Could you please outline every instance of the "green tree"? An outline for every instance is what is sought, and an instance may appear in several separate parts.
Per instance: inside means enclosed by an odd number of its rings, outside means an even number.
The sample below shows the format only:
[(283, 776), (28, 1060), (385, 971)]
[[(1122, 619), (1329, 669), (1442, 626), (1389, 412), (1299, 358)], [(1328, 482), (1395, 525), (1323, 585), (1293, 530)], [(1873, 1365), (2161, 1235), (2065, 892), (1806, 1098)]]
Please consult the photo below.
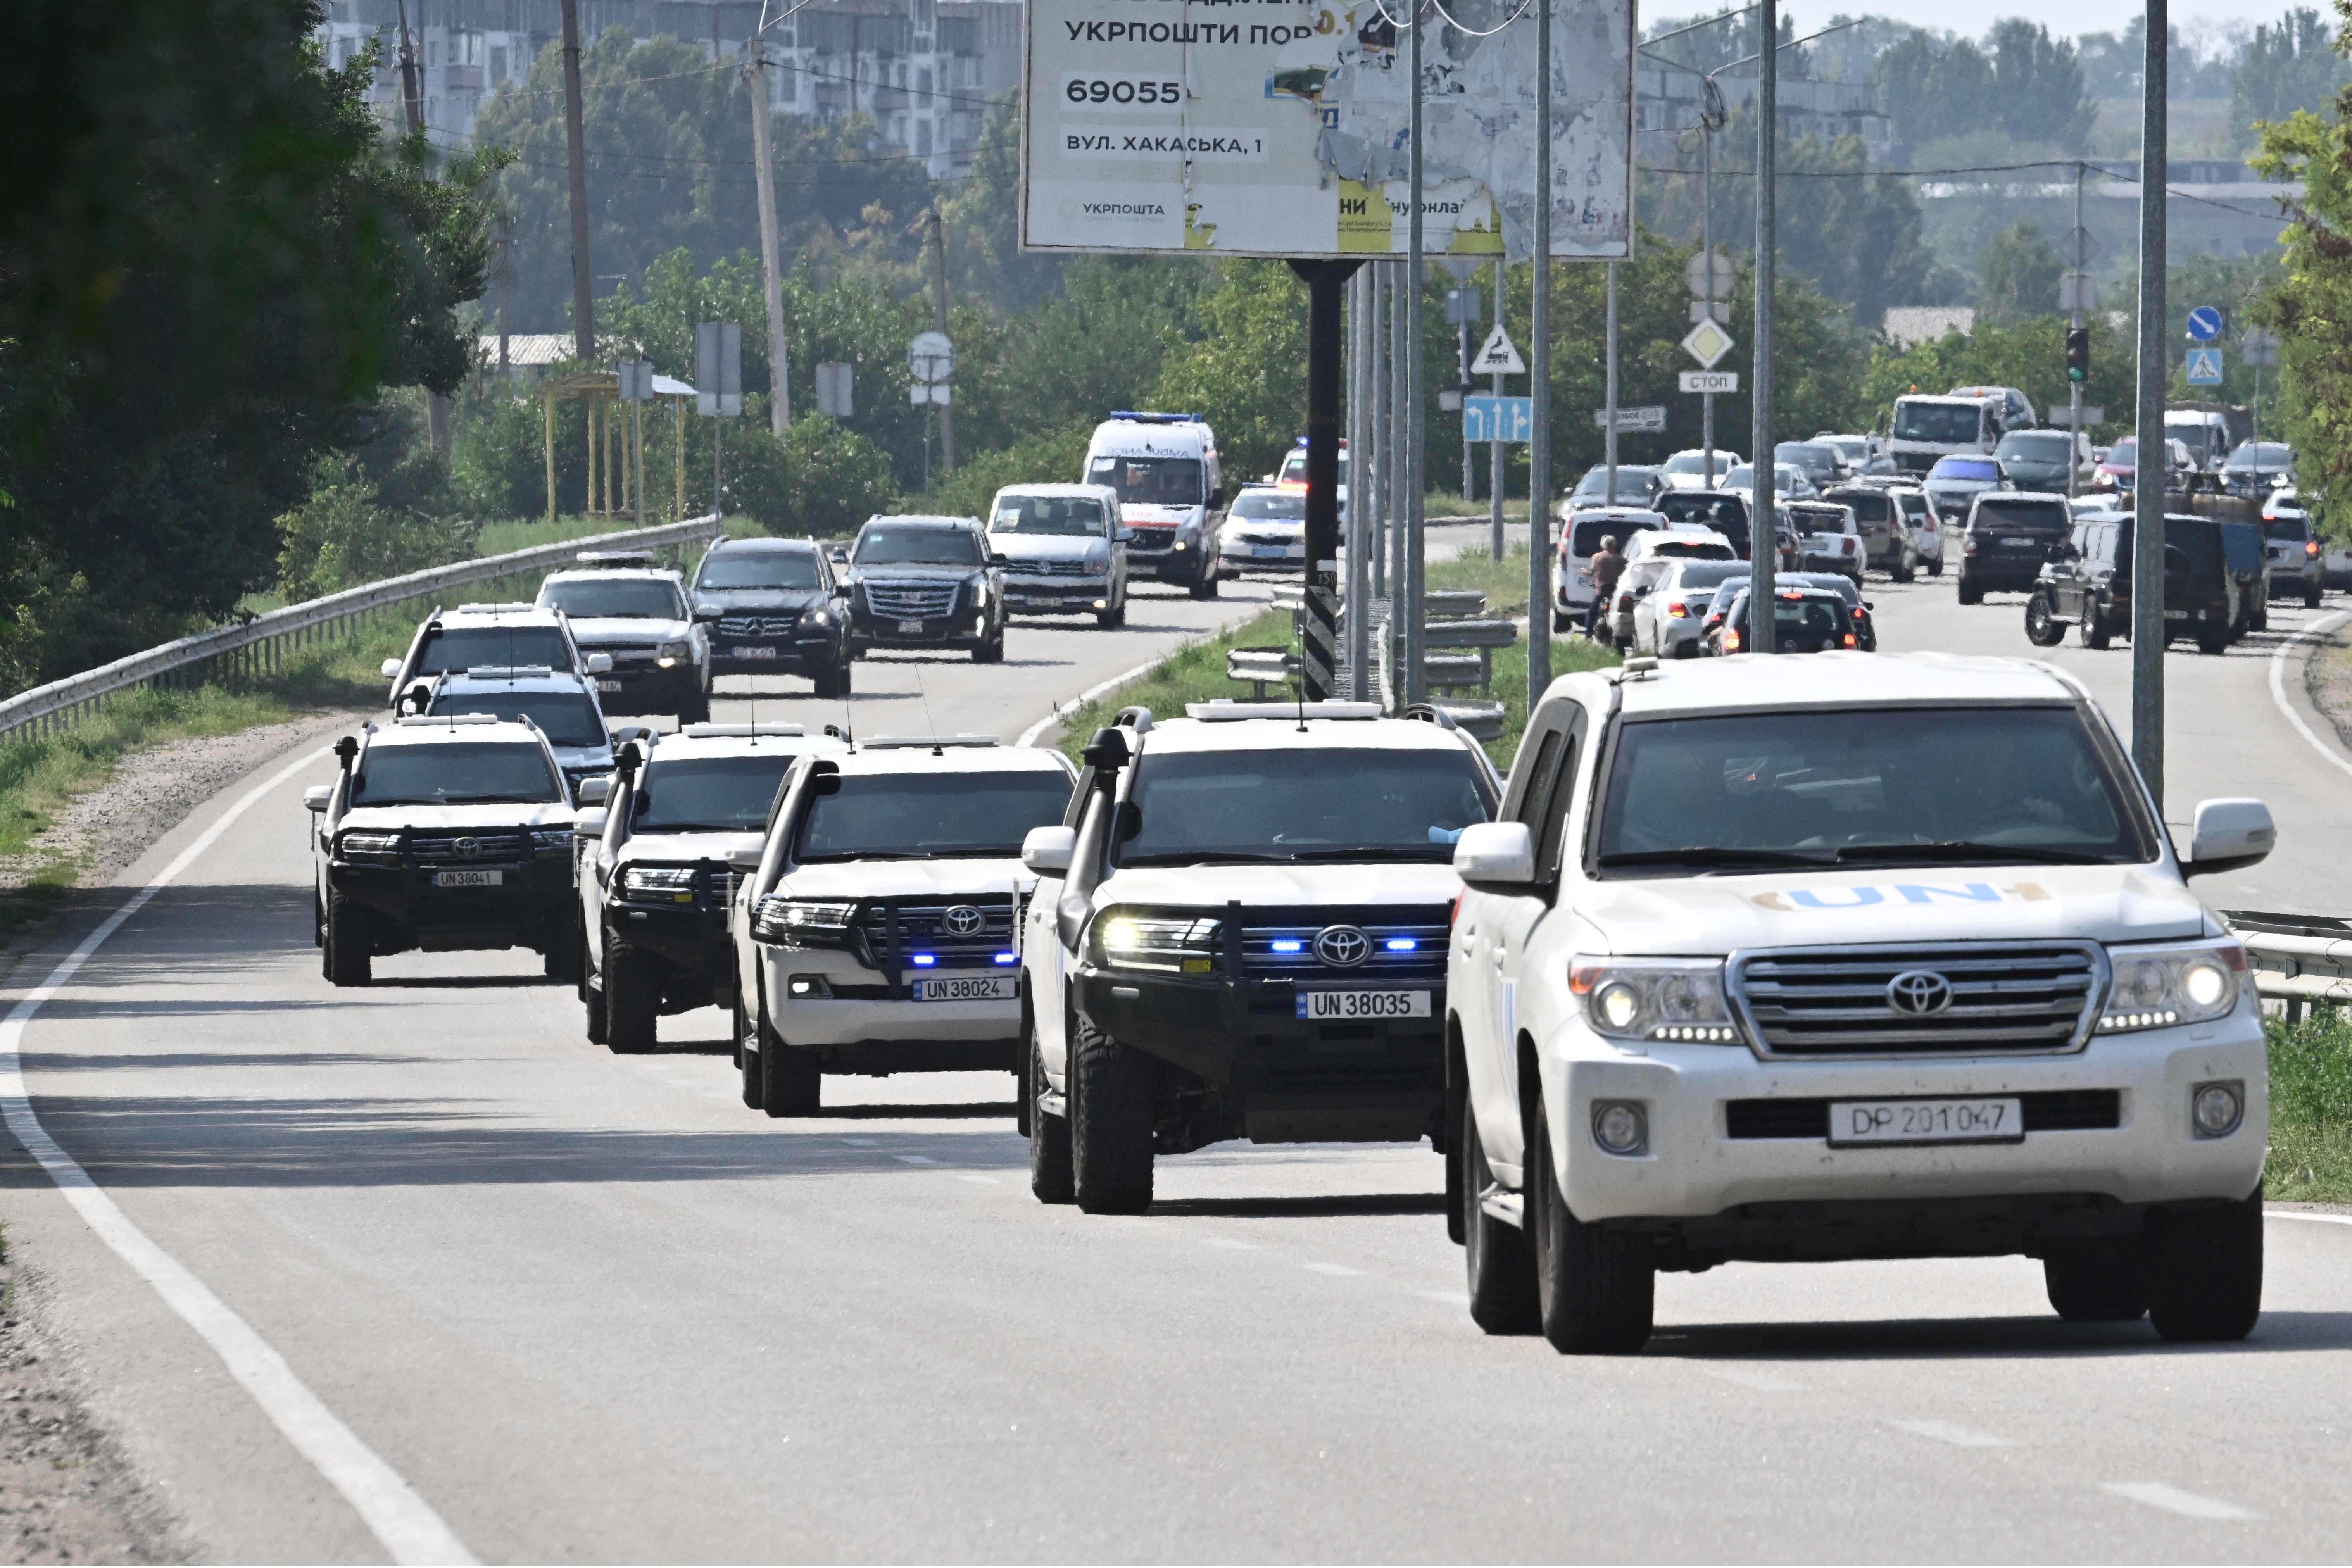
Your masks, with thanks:
[(2008, 325), (2055, 310), (2063, 263), (2037, 226), (2024, 220), (1993, 235), (1978, 256), (1978, 322)]
[(1934, 141), (1984, 129), (1990, 121), (2019, 141), (2047, 143), (2071, 153), (2083, 152), (2096, 114), (2075, 44), (2053, 40), (2045, 26), (2011, 17), (1996, 25), (1982, 47), (1966, 39), (1942, 41), (1922, 29), (1885, 49), (1873, 64), (1871, 77), (1881, 110), (1892, 121), (1897, 141), (1916, 149)]
[(1025, 313), (1050, 298), (1065, 269), (1061, 257), (1019, 250), (1020, 144), (1021, 112), (1017, 91), (992, 103), (984, 118), (968, 174), (941, 199), (949, 269), (960, 293), (993, 301), (1005, 315)]
[(2352, 106), (2342, 95), (2326, 119), (2304, 110), (2264, 126), (2254, 169), (2267, 180), (2303, 182), (2305, 193), (2284, 236), (2284, 276), (2254, 312), (2280, 339), (2280, 409), (2285, 437), (2295, 449), (2297, 479), (2333, 535), (2342, 537), (2352, 516), (2352, 128), (2346, 118)]
[(2296, 110), (2324, 111), (2352, 78), (2336, 47), (2336, 39), (2316, 9), (2297, 6), (2285, 12), (2275, 24), (2256, 26), (2241, 59), (2231, 68), (2231, 125), (2238, 130), (2243, 148), (2258, 146), (2263, 124), (2283, 121)]
[(726, 455), (730, 508), (752, 518), (772, 532), (833, 537), (848, 536), (869, 516), (890, 510), (897, 494), (887, 455), (874, 444), (824, 416), (813, 412), (790, 426), (781, 442), (771, 435), (765, 424), (742, 421), (740, 433), (730, 434)]
[(1229, 484), (1273, 468), (1295, 442), (1306, 413), (1307, 289), (1286, 262), (1234, 258), (1222, 261), (1220, 284), (1198, 301), (1202, 338), (1174, 347), (1163, 362), (1152, 400), (1162, 410), (1202, 412), (1214, 426)]
[[(1858, 397), (1874, 426), (1884, 427), (1895, 397), (1913, 392), (1940, 394), (1963, 385), (2008, 385), (2024, 391), (2046, 422), (2057, 423), (2069, 402), (2063, 348), (2068, 318), (2048, 313), (2006, 324), (1979, 322), (1971, 334), (1956, 333), (1905, 350), (1883, 342), (1874, 351)], [(2136, 384), (2136, 343), (2130, 330), (2113, 327), (2103, 313), (2089, 318), (2091, 368), (2084, 391), (2085, 404), (2104, 406), (2110, 420), (2095, 429), (2108, 436), (2129, 428)]]

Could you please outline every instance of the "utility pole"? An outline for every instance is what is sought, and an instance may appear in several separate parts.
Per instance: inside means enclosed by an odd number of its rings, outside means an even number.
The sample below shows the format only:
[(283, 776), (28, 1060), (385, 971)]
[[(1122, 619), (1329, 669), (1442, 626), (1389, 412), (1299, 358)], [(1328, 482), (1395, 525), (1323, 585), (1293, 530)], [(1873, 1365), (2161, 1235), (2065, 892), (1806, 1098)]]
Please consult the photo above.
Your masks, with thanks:
[(1758, 98), (1755, 280), (1751, 470), (1757, 479), (1751, 489), (1751, 575), (1749, 594), (1749, 651), (1769, 655), (1775, 651), (1774, 586), (1778, 561), (1773, 341), (1777, 232), (1776, 212), (1778, 0), (1762, 0), (1759, 7), (1761, 63)]
[(1618, 264), (1612, 261), (1606, 264), (1605, 294), (1605, 342), (1604, 393), (1605, 405), (1604, 456), (1606, 504), (1615, 506), (1618, 461), (1618, 435), (1617, 425), (1619, 369), (1617, 291)]
[[(1506, 447), (1500, 440), (1488, 442), (1490, 457), (1490, 559), (1498, 563), (1505, 559), (1507, 548), (1504, 508), (1507, 482)], [(1500, 331), (1506, 325), (1504, 297), (1507, 255), (1498, 251), (1494, 263), (1494, 326)], [(1505, 391), (1505, 378), (1498, 372), (1490, 377), (1490, 392), (1499, 397)]]
[[(931, 266), (931, 286), (935, 330), (944, 335), (948, 329), (948, 298), (944, 250), (943, 223), (936, 204), (929, 213), (929, 235)], [(936, 404), (940, 434), (942, 470), (952, 473), (956, 464), (952, 404)], [(1336, 448), (1333, 457), (1334, 472), (1332, 483), (1336, 484)], [(1309, 561), (1309, 579), (1313, 574), (1313, 562)], [(1330, 347), (1337, 354), (1336, 336)], [(1336, 382), (1331, 394), (1337, 398)]]
[(1372, 331), (1370, 308), (1375, 266), (1357, 271), (1349, 280), (1347, 312), (1348, 353), (1347, 446), (1349, 462), (1349, 490), (1345, 524), (1348, 561), (1345, 607), (1349, 674), (1349, 699), (1361, 702), (1373, 695), (1370, 639), (1373, 557), (1368, 546), (1371, 531), (1367, 463), (1370, 446)]
[(575, 357), (584, 363), (593, 362), (595, 343), (584, 151), (578, 0), (561, 0), (563, 74), (575, 346)]
[[(1456, 311), (1462, 318), (1457, 323), (1457, 365), (1456, 386), (1465, 392), (1474, 384), (1469, 372), (1470, 359), (1470, 321), (1467, 313)], [(1463, 500), (1467, 503), (1475, 500), (1475, 471), (1473, 466), (1473, 445), (1468, 434), (1468, 423), (1465, 419), (1461, 440), (1462, 461), (1461, 466)]]
[[(2074, 200), (2074, 278), (2073, 284), (2073, 309), (2070, 314), (2070, 332), (2084, 326), (2083, 290), (2086, 283), (2086, 257), (2084, 244), (2083, 206), (2085, 163), (2076, 162)], [(2083, 383), (2070, 377), (2070, 443), (2066, 493), (2071, 500), (2076, 496), (2083, 426)]]
[[(407, 136), (423, 140), (423, 100), (421, 68), (406, 16), (405, 0), (398, 0), (397, 17), (400, 37), (399, 67), (401, 72), (404, 129)], [(427, 388), (425, 394), (428, 444), (434, 452), (446, 458), (452, 445), (447, 398)]]
[(781, 439), (791, 423), (788, 353), (782, 302), (780, 242), (772, 164), (765, 50), (766, 7), (763, 4), (760, 28), (747, 43), (746, 74), (751, 97), (758, 215), (760, 220), (767, 346), (771, 377), (770, 414), (772, 435)]
[(1425, 501), (1425, 378), (1423, 322), (1424, 283), (1423, 28), (1422, 0), (1412, 0), (1410, 58), (1409, 162), (1409, 236), (1407, 274), (1402, 306), (1407, 320), (1407, 387), (1406, 412), (1408, 489), (1405, 521), (1405, 693), (1407, 702), (1419, 703), (1427, 697), (1423, 656), (1423, 515)]
[(1549, 314), (1552, 189), (1551, 139), (1552, 78), (1551, 0), (1537, 0), (1537, 114), (1529, 369), (1532, 428), (1530, 434), (1528, 629), (1527, 695), (1530, 711), (1550, 682), (1551, 589), (1549, 410)]
[[(1711, 227), (1712, 140), (1718, 125), (1712, 116), (1714, 102), (1711, 96), (1702, 102), (1702, 254), (1707, 258), (1709, 281), (1713, 283), (1714, 250)], [(1701, 489), (1711, 490), (1717, 489), (1714, 418), (1714, 393), (1702, 393), (1702, 435), (1704, 474)], [(1704, 90), (1710, 95), (1714, 92), (1712, 76), (1704, 79)], [(1710, 303), (1715, 291), (1710, 288)]]
[(2135, 512), (2132, 598), (2132, 749), (2135, 761), (2161, 813), (2165, 792), (2164, 714), (2166, 489), (2167, 457), (2162, 413), (2171, 369), (2166, 329), (2168, 0), (2146, 0), (2137, 375)]
[[(1391, 610), (1388, 632), (1391, 647), (1402, 652), (1408, 616), (1407, 524), (1411, 479), (1411, 448), (1409, 411), (1412, 406), (1408, 374), (1409, 364), (1405, 262), (1386, 262), (1389, 345), (1388, 407), (1389, 455), (1387, 472), (1387, 591)], [(1400, 694), (1404, 688), (1401, 678), (1395, 687)]]

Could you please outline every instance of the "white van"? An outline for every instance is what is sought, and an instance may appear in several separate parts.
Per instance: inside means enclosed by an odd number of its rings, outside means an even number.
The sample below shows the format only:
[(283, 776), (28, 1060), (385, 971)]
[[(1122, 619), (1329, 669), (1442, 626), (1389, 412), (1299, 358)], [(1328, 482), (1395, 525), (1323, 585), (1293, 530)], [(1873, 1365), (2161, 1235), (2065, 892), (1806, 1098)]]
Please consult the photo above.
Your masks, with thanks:
[(1081, 482), (1112, 488), (1121, 502), (1121, 520), (1134, 533), (1126, 549), (1131, 572), (1185, 585), (1195, 599), (1214, 598), (1220, 575), (1216, 543), (1226, 501), (1213, 430), (1199, 415), (1119, 411), (1097, 426), (1089, 444)]
[(1632, 507), (1589, 507), (1571, 510), (1563, 502), (1564, 524), (1559, 536), (1554, 575), (1554, 631), (1566, 631), (1583, 623), (1595, 592), (1589, 574), (1591, 558), (1598, 552), (1601, 538), (1613, 536), (1622, 549), (1643, 530), (1665, 530), (1670, 526), (1663, 514), (1651, 509)]

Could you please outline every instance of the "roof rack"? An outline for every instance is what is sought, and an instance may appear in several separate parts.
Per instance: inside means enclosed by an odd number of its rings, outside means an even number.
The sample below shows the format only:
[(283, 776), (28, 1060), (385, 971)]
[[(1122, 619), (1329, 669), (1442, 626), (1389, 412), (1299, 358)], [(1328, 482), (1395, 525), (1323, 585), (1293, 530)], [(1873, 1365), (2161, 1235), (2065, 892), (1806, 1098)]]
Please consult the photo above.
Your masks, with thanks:
[(583, 565), (601, 567), (651, 567), (654, 560), (653, 552), (646, 550), (581, 551), (574, 559)]
[(698, 739), (770, 737), (797, 738), (806, 735), (805, 726), (799, 723), (778, 722), (738, 723), (698, 722), (684, 727), (679, 732), (682, 737)]
[(436, 617), (446, 614), (477, 614), (537, 611), (542, 607), (526, 601), (469, 603), (436, 609)]
[(555, 672), (551, 665), (528, 665), (524, 666), (481, 666), (468, 667), (461, 671), (445, 672), (458, 674), (469, 678), (493, 679), (540, 679), (554, 677)]
[(1212, 701), (1187, 703), (1186, 715), (1196, 721), (1223, 722), (1248, 720), (1294, 720), (1304, 717), (1324, 720), (1369, 721), (1383, 717), (1380, 704), (1333, 700), (1312, 703), (1281, 702), (1242, 702), (1222, 699)]
[(964, 732), (952, 735), (940, 736), (881, 735), (861, 742), (861, 747), (868, 750), (891, 749), (993, 748), (1001, 744), (997, 736)]
[(1201, 424), (1205, 422), (1201, 415), (1191, 413), (1171, 413), (1119, 410), (1111, 412), (1109, 418), (1114, 420), (1150, 424)]
[(493, 725), (507, 721), (493, 714), (478, 713), (446, 714), (435, 715), (401, 715), (393, 720), (397, 726), (453, 727), (463, 725)]

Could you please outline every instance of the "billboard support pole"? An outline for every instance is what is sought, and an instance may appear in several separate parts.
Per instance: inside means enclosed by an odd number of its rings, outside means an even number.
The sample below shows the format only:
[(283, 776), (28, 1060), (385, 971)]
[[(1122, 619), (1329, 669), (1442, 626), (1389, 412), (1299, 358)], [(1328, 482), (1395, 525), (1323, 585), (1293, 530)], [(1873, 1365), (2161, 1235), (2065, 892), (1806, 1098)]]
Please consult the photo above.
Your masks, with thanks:
[(1551, 0), (1537, 0), (1537, 127), (1533, 225), (1529, 371), (1530, 374), (1529, 580), (1527, 696), (1530, 712), (1550, 682), (1550, 638), (1552, 620), (1549, 403), (1551, 225)]
[(1423, 19), (1421, 0), (1414, 0), (1411, 22), (1409, 110), (1409, 245), (1402, 307), (1407, 318), (1406, 416), (1407, 473), (1404, 605), (1403, 689), (1407, 703), (1423, 702), (1428, 694), (1423, 659), (1425, 605), (1423, 587), (1425, 569), (1423, 521), (1426, 495), (1425, 457), (1427, 441), (1423, 315), (1424, 279)]
[(2140, 211), (2136, 432), (2138, 458), (2134, 479), (2135, 506), (2131, 626), (2133, 668), (2131, 747), (2134, 760), (2160, 813), (2165, 800), (2164, 749), (2166, 616), (2165, 597), (2166, 478), (2141, 481), (2168, 472), (2163, 412), (2172, 368), (2166, 345), (2167, 179), (2168, 5), (2166, 0), (2146, 0), (2146, 22), (2149, 31), (2143, 69), (2143, 162), (2139, 191)]
[(1288, 264), (1308, 287), (1309, 300), (1307, 343), (1307, 479), (1305, 534), (1306, 587), (1301, 631), (1301, 678), (1304, 701), (1321, 701), (1335, 696), (1339, 533), (1338, 479), (1342, 367), (1342, 308), (1348, 281), (1361, 265), (1360, 261), (1294, 259)]
[(1769, 655), (1775, 652), (1775, 620), (1770, 612), (1778, 559), (1775, 435), (1774, 311), (1777, 279), (1777, 214), (1776, 209), (1778, 0), (1762, 0), (1759, 9), (1761, 68), (1758, 95), (1755, 288), (1752, 390), (1751, 464), (1766, 478), (1751, 488), (1751, 577), (1748, 651)]

